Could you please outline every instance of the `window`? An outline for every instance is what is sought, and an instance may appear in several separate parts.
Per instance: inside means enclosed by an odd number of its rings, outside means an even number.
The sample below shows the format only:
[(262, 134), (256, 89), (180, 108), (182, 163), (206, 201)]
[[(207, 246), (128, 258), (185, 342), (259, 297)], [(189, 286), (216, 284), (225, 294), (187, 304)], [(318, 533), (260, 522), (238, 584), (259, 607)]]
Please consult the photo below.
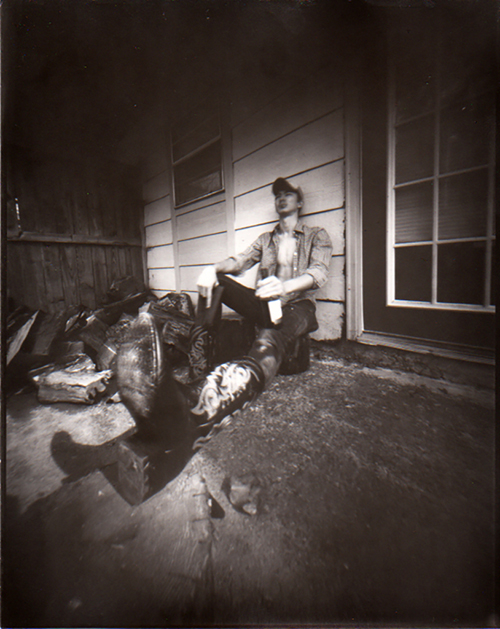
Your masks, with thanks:
[(218, 111), (207, 107), (200, 107), (180, 119), (171, 131), (171, 142), (175, 203), (176, 208), (219, 191), (223, 190), (221, 134)]
[(495, 120), (492, 45), (477, 28), (469, 23), (456, 26), (446, 24), (446, 31), (437, 29), (428, 39), (422, 38), (420, 46), (400, 46), (393, 56), (389, 94), (389, 127), (387, 281), (387, 305), (466, 310), (494, 310), (493, 272), (495, 251), (494, 214), (494, 128)]

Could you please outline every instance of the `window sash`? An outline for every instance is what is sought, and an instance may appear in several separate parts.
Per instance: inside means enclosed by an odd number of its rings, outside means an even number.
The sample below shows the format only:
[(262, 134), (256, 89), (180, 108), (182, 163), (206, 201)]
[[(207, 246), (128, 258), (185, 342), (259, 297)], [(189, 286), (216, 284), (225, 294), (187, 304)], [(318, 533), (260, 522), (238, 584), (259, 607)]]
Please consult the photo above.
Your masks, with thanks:
[[(492, 252), (495, 241), (494, 229), (494, 142), (490, 140), (490, 150), (485, 163), (440, 173), (442, 111), (451, 106), (440, 102), (440, 81), (439, 70), (434, 72), (434, 105), (430, 108), (427, 96), (425, 111), (417, 112), (406, 118), (397, 112), (396, 64), (393, 59), (389, 64), (388, 114), (388, 138), (387, 223), (386, 258), (387, 285), (386, 304), (390, 306), (446, 310), (495, 311), (495, 307), (491, 302)], [(484, 270), (481, 275), (483, 286), (483, 299), (481, 304), (444, 302), (439, 300), (439, 247), (458, 243), (476, 243), (471, 246), (481, 247), (484, 242), (485, 255)], [(432, 172), (419, 177), (418, 166), (415, 178), (411, 178), (412, 165), (409, 157), (406, 161), (408, 174), (406, 178), (397, 173), (397, 138), (403, 136), (398, 130), (403, 128), (410, 129), (410, 123), (433, 115), (433, 159)], [(410, 258), (406, 255), (402, 257), (396, 252), (412, 247), (432, 246), (432, 259), (430, 299), (425, 301), (414, 299), (397, 299), (397, 276), (396, 259), (411, 259), (411, 251), (407, 249)], [(453, 226), (453, 207), (448, 218), (448, 233), (440, 233), (440, 203), (443, 199), (443, 189), (447, 186), (451, 190), (454, 182), (453, 177), (457, 183), (462, 179), (483, 177), (487, 187), (484, 222), (482, 231), (467, 214), (467, 209), (455, 202), (455, 215), (458, 225)], [(412, 191), (415, 201), (418, 197), (419, 187), (421, 200), (427, 198), (428, 212), (411, 212)], [(455, 197), (450, 197), (460, 200), (460, 196), (455, 190)], [(441, 249), (443, 263), (445, 249)], [(432, 189), (430, 197), (428, 183)], [(474, 229), (476, 233), (466, 233)], [(411, 150), (406, 153), (411, 156)]]

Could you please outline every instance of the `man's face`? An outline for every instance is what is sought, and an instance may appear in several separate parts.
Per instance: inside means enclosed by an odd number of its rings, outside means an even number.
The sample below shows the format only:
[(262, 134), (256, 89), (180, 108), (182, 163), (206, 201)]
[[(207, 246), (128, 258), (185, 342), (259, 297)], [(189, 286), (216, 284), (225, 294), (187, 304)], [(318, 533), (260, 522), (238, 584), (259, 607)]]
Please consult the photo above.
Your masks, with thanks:
[(283, 215), (290, 214), (294, 212), (299, 212), (301, 205), (298, 198), (298, 194), (294, 192), (290, 191), (279, 191), (275, 196), (275, 207), (276, 211), (280, 216)]

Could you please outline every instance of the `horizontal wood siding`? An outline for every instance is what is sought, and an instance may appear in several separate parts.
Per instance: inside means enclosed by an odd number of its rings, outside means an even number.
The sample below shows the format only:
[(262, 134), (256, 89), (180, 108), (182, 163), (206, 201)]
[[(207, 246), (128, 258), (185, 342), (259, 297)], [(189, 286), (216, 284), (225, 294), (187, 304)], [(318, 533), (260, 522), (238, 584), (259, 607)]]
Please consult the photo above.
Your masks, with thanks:
[(299, 86), (293, 85), (277, 98), (258, 111), (255, 115), (236, 126), (233, 131), (233, 157), (235, 161), (288, 134), (299, 127), (315, 120), (327, 113), (342, 106), (342, 93), (341, 86), (332, 72), (324, 72), (309, 77)]
[(174, 235), (175, 226), (172, 217), (172, 204), (171, 185), (167, 159), (166, 137), (162, 135), (162, 143), (155, 138), (152, 152), (142, 169), (146, 176), (151, 176), (143, 182), (142, 193), (144, 204), (144, 237), (148, 287), (156, 296), (161, 297), (168, 292), (176, 290), (175, 250)]
[[(314, 338), (335, 339), (342, 335), (345, 294), (345, 214), (344, 111), (342, 81), (338, 73), (326, 68), (301, 79), (299, 85), (288, 77), (269, 86), (262, 83), (251, 86), (252, 81), (235, 81), (228, 99), (229, 113), (222, 118), (228, 127), (224, 133), (229, 142), (224, 144), (225, 191), (176, 209), (172, 205), (171, 164), (163, 167), (169, 148), (156, 146), (151, 152), (151, 163), (143, 171), (147, 175), (143, 188), (145, 237), (149, 286), (159, 296), (169, 290), (183, 290), (188, 292), (196, 303), (196, 281), (203, 267), (243, 250), (261, 233), (274, 227), (276, 220), (271, 184), (277, 176), (284, 176), (304, 191), (303, 218), (306, 224), (323, 226), (329, 233), (334, 244), (328, 283), (317, 292), (319, 329)], [(250, 286), (255, 284), (256, 269), (252, 269), (238, 280)]]
[(132, 167), (107, 162), (101, 163), (95, 160), (79, 163), (50, 155), (32, 155), (26, 150), (8, 147), (9, 160), (8, 185), (10, 203), (17, 203), (20, 216), (20, 228), (11, 225), (7, 233), (7, 293), (17, 304), (52, 312), (80, 304), (88, 308), (95, 308), (102, 304), (113, 281), (133, 274), (143, 278), (143, 263), (141, 245), (142, 215), (139, 171)]
[[(327, 69), (302, 82), (299, 90), (295, 84), (246, 118), (233, 117), (239, 120), (232, 132), (234, 163), (235, 221), (235, 249), (239, 252), (252, 243), (259, 234), (272, 229), (277, 222), (271, 185), (276, 177), (283, 176), (302, 189), (304, 194), (303, 220), (307, 224), (325, 227), (332, 239), (333, 249), (328, 281), (317, 293), (319, 330), (312, 335), (318, 339), (337, 339), (342, 335), (345, 297), (345, 209), (344, 116), (342, 82), (334, 72)], [(255, 285), (256, 269), (252, 269), (239, 279), (248, 286)], [(243, 111), (242, 105), (235, 105), (239, 113)]]
[[(288, 178), (292, 185), (301, 187), (304, 194), (304, 206), (302, 210), (302, 216), (344, 207), (344, 164), (342, 159), (334, 162)], [(268, 185), (235, 198), (235, 225), (237, 229), (254, 225), (267, 223), (276, 220), (276, 215), (271, 187)]]
[(221, 233), (183, 241), (179, 241), (179, 263), (181, 268), (185, 266), (212, 264), (223, 259), (227, 256), (227, 238), (226, 233)]
[(343, 142), (343, 111), (341, 110), (327, 115), (298, 129), (250, 154), (234, 164), (234, 180), (235, 196), (263, 186), (269, 185), (279, 173), (288, 177), (342, 158), (344, 149)]
[(226, 208), (224, 202), (220, 202), (182, 215), (177, 217), (178, 235), (178, 240), (184, 240), (210, 234), (220, 233), (226, 231)]

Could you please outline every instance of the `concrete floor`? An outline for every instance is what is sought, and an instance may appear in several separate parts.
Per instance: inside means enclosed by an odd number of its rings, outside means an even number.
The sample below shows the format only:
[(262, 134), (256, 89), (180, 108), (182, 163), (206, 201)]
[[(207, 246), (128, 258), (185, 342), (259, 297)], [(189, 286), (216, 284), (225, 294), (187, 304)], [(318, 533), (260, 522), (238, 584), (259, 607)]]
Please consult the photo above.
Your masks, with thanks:
[[(138, 506), (128, 504), (116, 489), (111, 468), (79, 467), (80, 472), (63, 471), (50, 453), (55, 434), (69, 434), (75, 442), (96, 447), (134, 426), (122, 404), (100, 404), (89, 407), (65, 404), (39, 405), (32, 391), (8, 399), (6, 500), (4, 505), (3, 586), (3, 627), (148, 627), (294, 624), (315, 623), (342, 625), (380, 623), (416, 626), (494, 626), (493, 588), (494, 512), (494, 398), (491, 390), (326, 357), (313, 359), (308, 373), (279, 377), (252, 407), (236, 415), (232, 423), (189, 460), (180, 474), (168, 482), (165, 478), (154, 495)], [(228, 487), (238, 482), (252, 487), (253, 515), (234, 508), (228, 498)]]

